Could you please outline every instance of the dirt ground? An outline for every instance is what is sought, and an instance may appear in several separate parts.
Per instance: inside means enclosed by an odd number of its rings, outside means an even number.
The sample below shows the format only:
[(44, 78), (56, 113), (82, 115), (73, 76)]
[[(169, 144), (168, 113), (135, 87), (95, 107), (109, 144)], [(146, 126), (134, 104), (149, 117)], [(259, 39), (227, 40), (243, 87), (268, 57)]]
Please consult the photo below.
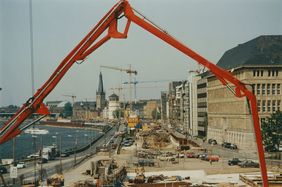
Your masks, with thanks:
[[(260, 168), (242, 168), (238, 166), (229, 166), (228, 161), (232, 155), (232, 151), (227, 157), (221, 156), (218, 162), (213, 162), (211, 163), (207, 161), (201, 160), (197, 158), (176, 158), (175, 162), (167, 161), (161, 161), (157, 158), (153, 159), (156, 166), (150, 167), (144, 166), (145, 172), (189, 172), (193, 175), (198, 172), (204, 173), (206, 177), (218, 175), (226, 175), (224, 176), (233, 175), (239, 182), (239, 173), (243, 173), (260, 172)], [(135, 157), (138, 151), (145, 150), (167, 152), (176, 152), (177, 143), (170, 138), (170, 143), (161, 141), (167, 141), (167, 139), (157, 138), (160, 143), (154, 143), (154, 149), (143, 149), (142, 146), (144, 139), (145, 138), (138, 136), (135, 141), (134, 144), (128, 147), (122, 147), (119, 154), (110, 154), (111, 158), (115, 159), (120, 166), (125, 166), (128, 173), (132, 173), (135, 174), (136, 167), (133, 163), (138, 161), (138, 159), (143, 159)], [(65, 179), (69, 183), (65, 186), (68, 186), (79, 179), (87, 179), (92, 178), (88, 176), (82, 175), (83, 171), (90, 168), (90, 161), (87, 162), (70, 172), (66, 173)], [(99, 153), (91, 159), (91, 161), (103, 158), (109, 157), (109, 153)], [(273, 164), (272, 168), (268, 168), (268, 171), (282, 172), (281, 167), (274, 166)], [(156, 136), (152, 138), (146, 138), (146, 142), (147, 140), (150, 145), (150, 141), (156, 141)], [(190, 150), (186, 152), (192, 152)], [(195, 153), (198, 152), (194, 150)]]
[[(243, 173), (260, 171), (260, 168), (242, 168), (238, 166), (231, 166), (227, 165), (228, 159), (220, 158), (219, 162), (213, 162), (211, 163), (207, 161), (202, 160), (195, 158), (176, 158), (176, 162), (173, 163), (169, 161), (161, 161), (157, 159), (154, 159), (155, 163), (155, 167), (145, 167), (145, 171), (158, 171), (167, 170), (165, 171), (172, 170), (204, 170), (208, 174), (222, 174), (239, 173)], [(115, 158), (121, 163), (126, 165), (129, 172), (134, 172), (136, 167), (132, 164), (138, 160), (136, 156), (136, 151), (141, 150), (142, 139), (136, 140), (137, 146), (133, 145), (130, 147), (126, 147), (122, 148), (120, 155), (116, 155)], [(163, 151), (174, 151), (176, 147), (170, 144), (170, 145), (159, 150)]]

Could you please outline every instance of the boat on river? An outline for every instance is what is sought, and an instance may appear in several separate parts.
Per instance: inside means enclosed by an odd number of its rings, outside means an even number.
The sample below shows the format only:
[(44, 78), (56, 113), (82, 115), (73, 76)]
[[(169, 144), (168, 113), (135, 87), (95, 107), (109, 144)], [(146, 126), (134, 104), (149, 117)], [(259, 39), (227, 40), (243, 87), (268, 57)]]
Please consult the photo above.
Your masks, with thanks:
[(44, 129), (35, 128), (31, 128), (24, 131), (24, 132), (28, 134), (33, 134), (34, 135), (35, 134), (40, 135), (41, 134), (42, 135), (47, 134), (50, 132), (48, 130)]

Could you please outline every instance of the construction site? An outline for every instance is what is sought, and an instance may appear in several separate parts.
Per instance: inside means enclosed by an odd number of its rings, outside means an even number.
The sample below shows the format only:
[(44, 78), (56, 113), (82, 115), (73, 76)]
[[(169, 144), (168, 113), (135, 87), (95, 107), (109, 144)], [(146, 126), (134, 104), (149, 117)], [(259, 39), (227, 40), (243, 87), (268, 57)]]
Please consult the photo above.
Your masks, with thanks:
[[(0, 5), (4, 23), (3, 34), (3, 61), (9, 61), (11, 65), (3, 63), (3, 78), (0, 83), (0, 96), (4, 98), (0, 106), (0, 187), (34, 187), (38, 186), (69, 187), (282, 187), (282, 115), (281, 111), (282, 89), (282, 32), (275, 30), (282, 15), (280, 8), (282, 4), (273, 0), (268, 4), (262, 1), (260, 5), (236, 3), (233, 7), (247, 7), (233, 12), (232, 6), (222, 2), (215, 3), (225, 11), (210, 6), (207, 10), (206, 3), (178, 2), (151, 3), (148, 17), (141, 13), (144, 4), (128, 0), (114, 1), (110, 9), (104, 9), (110, 2), (81, 2), (71, 0), (68, 5), (63, 2), (43, 3), (26, 0), (22, 4), (15, 0), (15, 4), (4, 0)], [(172, 33), (179, 33), (181, 41), (155, 22), (149, 20), (151, 16), (163, 25), (167, 22), (172, 28)], [(88, 21), (84, 20), (94, 9), (95, 23), (91, 19), (91, 29), (86, 32)], [(15, 50), (19, 56), (12, 53), (9, 47), (11, 43), (22, 48), (28, 48), (28, 52)], [(220, 24), (214, 23), (221, 31), (213, 31), (212, 14), (215, 14)], [(227, 30), (232, 27), (236, 25), (236, 35), (222, 29), (222, 25)], [(214, 49), (210, 39), (205, 37), (209, 34), (216, 38)], [(18, 63), (21, 54), (26, 54), (23, 65)], [(25, 38), (20, 45), (13, 39), (18, 37)], [(202, 20), (196, 22), (187, 15), (193, 13), (192, 17)], [(237, 29), (245, 27), (249, 35)], [(87, 65), (86, 61), (94, 61), (98, 64)], [(95, 82), (87, 76), (95, 74)], [(159, 11), (164, 11), (165, 16), (158, 16)], [(195, 29), (201, 25), (207, 25), (207, 28)], [(231, 42), (230, 35), (238, 38)], [(23, 36), (18, 31), (23, 31), (28, 37)], [(60, 63), (52, 64), (48, 61), (59, 61)], [(125, 42), (138, 44), (129, 46)], [(61, 46), (74, 46), (69, 49)], [(13, 25), (20, 25), (16, 30)], [(60, 83), (67, 88), (60, 88)], [(70, 41), (73, 33), (75, 39)], [(186, 21), (191, 28), (187, 29)], [(21, 17), (25, 20), (17, 22)], [(25, 11), (20, 11), (22, 5)], [(264, 19), (268, 21), (255, 22)], [(72, 9), (77, 6), (79, 10)], [(193, 36), (190, 41), (189, 34)], [(228, 38), (224, 33), (229, 33)], [(121, 48), (117, 47), (120, 42)]]
[[(161, 128), (159, 124), (152, 123), (147, 130), (136, 132), (133, 136), (127, 135), (117, 135), (115, 139), (119, 142), (119, 146), (113, 150), (110, 143), (107, 148), (97, 153), (91, 158), (80, 165), (68, 171), (64, 172), (65, 186), (160, 186), (195, 186), (208, 187), (212, 186), (237, 187), (249, 186), (256, 187), (262, 186), (262, 180), (260, 174), (260, 169), (256, 167), (245, 167), (233, 165), (229, 165), (227, 161), (234, 157), (228, 154), (220, 147), (216, 148), (190, 140), (186, 142), (180, 137), (174, 138), (178, 135)], [(269, 186), (282, 186), (281, 173), (281, 165), (268, 165)], [(240, 153), (237, 152), (235, 156), (240, 157)], [(221, 154), (211, 153), (216, 151)], [(124, 128), (121, 125), (120, 130)], [(117, 143), (114, 140), (113, 144)]]

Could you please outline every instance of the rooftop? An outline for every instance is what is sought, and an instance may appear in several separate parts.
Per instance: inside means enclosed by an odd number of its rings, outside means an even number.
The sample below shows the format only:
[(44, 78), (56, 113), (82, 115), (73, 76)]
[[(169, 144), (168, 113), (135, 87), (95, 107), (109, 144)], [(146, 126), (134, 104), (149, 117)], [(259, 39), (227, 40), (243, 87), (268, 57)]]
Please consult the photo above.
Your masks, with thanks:
[(235, 68), (239, 66), (252, 65), (282, 65), (282, 35), (263, 35), (242, 44), (239, 44), (238, 46), (226, 51), (217, 64), (219, 66), (225, 69)]

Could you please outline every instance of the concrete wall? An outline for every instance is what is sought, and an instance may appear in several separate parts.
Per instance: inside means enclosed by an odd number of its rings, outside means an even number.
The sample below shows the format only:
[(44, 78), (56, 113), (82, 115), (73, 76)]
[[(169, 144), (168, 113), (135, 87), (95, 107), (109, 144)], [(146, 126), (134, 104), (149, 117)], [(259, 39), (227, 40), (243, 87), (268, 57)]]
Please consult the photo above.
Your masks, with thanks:
[[(232, 92), (220, 84), (222, 83), (213, 76), (208, 77), (208, 86), (207, 90), (208, 96), (208, 133), (207, 138), (214, 138), (220, 143), (225, 141), (237, 144), (239, 149), (252, 150), (256, 150), (256, 142), (254, 136), (252, 117), (249, 113), (246, 98), (238, 98), (234, 96)], [(271, 92), (267, 94), (267, 85), (276, 84), (275, 88), (279, 87), (278, 84), (282, 84), (282, 67), (279, 68), (275, 67), (241, 67), (234, 70), (233, 74), (243, 82), (250, 84), (257, 85), (259, 84), (260, 89), (257, 93), (256, 86), (254, 88), (254, 92), (257, 96), (257, 100), (260, 101), (260, 107), (259, 114), (260, 118), (270, 117), (271, 113), (276, 111), (278, 108), (277, 104), (282, 100), (281, 88), (273, 94)], [(271, 106), (268, 112), (269, 107), (266, 104), (271, 103), (275, 100), (275, 109)], [(277, 75), (272, 76), (272, 68), (278, 71)], [(265, 111), (262, 110), (262, 101), (265, 103)], [(264, 94), (262, 94), (262, 87), (263, 83), (265, 88)], [(268, 71), (271, 71), (271, 76), (269, 76)], [(252, 90), (251, 85), (248, 89)], [(233, 90), (235, 88), (231, 86)], [(266, 102), (270, 100), (272, 102)]]

